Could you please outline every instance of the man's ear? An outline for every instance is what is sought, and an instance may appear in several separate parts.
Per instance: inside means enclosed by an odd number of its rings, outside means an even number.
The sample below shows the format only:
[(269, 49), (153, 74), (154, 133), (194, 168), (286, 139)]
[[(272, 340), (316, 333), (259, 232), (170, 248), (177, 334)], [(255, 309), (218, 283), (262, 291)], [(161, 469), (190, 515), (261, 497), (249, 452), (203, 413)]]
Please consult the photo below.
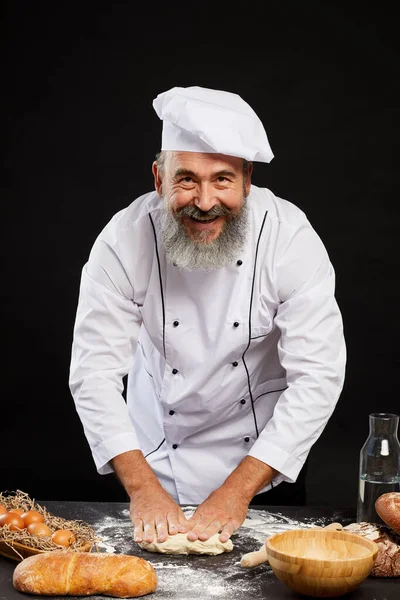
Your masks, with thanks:
[(162, 192), (162, 180), (160, 172), (156, 161), (154, 161), (152, 165), (152, 170), (154, 178), (154, 182), (155, 188), (158, 194), (161, 196)]
[(246, 197), (249, 196), (250, 192), (251, 184), (251, 177), (253, 170), (253, 163), (250, 162), (248, 166), (248, 171), (246, 176), (245, 187), (246, 193)]

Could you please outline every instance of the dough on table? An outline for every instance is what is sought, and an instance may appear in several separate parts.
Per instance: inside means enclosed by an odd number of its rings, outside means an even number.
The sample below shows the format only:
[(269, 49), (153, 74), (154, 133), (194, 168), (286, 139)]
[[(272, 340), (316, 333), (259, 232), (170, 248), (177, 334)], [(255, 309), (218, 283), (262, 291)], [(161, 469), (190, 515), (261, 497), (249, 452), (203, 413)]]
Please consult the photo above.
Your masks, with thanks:
[(154, 541), (150, 543), (143, 541), (137, 544), (142, 548), (150, 552), (155, 552), (169, 554), (200, 554), (217, 555), (226, 552), (230, 552), (233, 548), (233, 544), (231, 538), (226, 542), (219, 542), (219, 533), (213, 535), (206, 541), (202, 541), (198, 540), (194, 541), (189, 541), (187, 538), (187, 533), (177, 533), (179, 534), (172, 535), (164, 542)]

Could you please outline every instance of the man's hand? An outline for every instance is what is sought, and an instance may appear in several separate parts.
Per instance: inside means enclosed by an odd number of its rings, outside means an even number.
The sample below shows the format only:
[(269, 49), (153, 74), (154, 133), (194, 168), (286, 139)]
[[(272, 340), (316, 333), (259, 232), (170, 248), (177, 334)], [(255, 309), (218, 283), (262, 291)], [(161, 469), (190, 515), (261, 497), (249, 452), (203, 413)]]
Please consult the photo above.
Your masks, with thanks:
[(112, 462), (116, 473), (123, 485), (130, 498), (130, 515), (134, 528), (134, 538), (136, 542), (145, 541), (149, 543), (153, 542), (155, 537), (159, 542), (165, 542), (169, 534), (186, 533), (189, 529), (188, 522), (182, 510), (160, 484), (157, 478), (147, 463), (141, 451), (133, 450), (121, 454), (113, 458)]
[(252, 457), (247, 456), (230, 475), (221, 487), (212, 493), (203, 503), (199, 505), (194, 514), (188, 521), (190, 529), (187, 538), (192, 541), (198, 540), (205, 541), (215, 533), (222, 532), (218, 539), (222, 542), (226, 542), (241, 525), (246, 517), (249, 504), (254, 495), (272, 480), (278, 472), (266, 464)]
[(249, 501), (240, 494), (240, 489), (236, 492), (228, 488), (224, 484), (210, 495), (203, 503), (199, 505), (194, 514), (188, 521), (190, 529), (187, 537), (191, 541), (199, 540), (204, 541), (216, 533), (221, 532), (219, 539), (222, 542), (226, 542), (230, 537), (241, 525), (246, 517), (248, 508)]
[(185, 533), (189, 530), (188, 523), (182, 510), (158, 482), (156, 484), (146, 485), (137, 490), (131, 498), (130, 505), (130, 515), (134, 528), (134, 540), (137, 542), (145, 541), (151, 543), (156, 539), (160, 542), (166, 541), (169, 534)]

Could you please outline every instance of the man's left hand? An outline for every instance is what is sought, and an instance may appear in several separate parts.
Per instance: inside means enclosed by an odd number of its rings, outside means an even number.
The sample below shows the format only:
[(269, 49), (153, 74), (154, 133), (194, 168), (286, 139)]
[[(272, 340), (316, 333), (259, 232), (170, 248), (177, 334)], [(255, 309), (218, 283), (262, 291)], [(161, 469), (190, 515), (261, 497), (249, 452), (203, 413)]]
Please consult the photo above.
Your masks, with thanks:
[(226, 542), (231, 536), (241, 525), (246, 517), (249, 502), (238, 494), (233, 494), (231, 489), (227, 489), (222, 486), (212, 493), (203, 503), (199, 505), (194, 514), (188, 521), (188, 524), (191, 529), (186, 537), (191, 541), (198, 539), (203, 542), (216, 533), (221, 532), (219, 539), (222, 542)]
[(198, 506), (193, 516), (188, 520), (188, 524), (191, 529), (187, 535), (188, 540), (193, 541), (197, 540), (204, 541), (220, 531), (219, 541), (226, 542), (231, 536), (242, 524), (246, 517), (249, 504), (254, 495), (270, 482), (278, 472), (267, 464), (247, 455), (225, 481), (222, 486), (210, 494), (208, 498)]

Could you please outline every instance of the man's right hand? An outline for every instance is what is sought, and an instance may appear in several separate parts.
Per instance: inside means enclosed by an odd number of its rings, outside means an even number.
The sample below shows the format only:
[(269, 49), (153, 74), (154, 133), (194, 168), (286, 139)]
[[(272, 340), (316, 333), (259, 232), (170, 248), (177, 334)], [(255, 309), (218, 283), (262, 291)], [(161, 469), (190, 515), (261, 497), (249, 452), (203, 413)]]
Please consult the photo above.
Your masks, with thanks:
[(156, 540), (163, 542), (167, 540), (168, 536), (189, 531), (189, 529), (186, 518), (182, 510), (158, 482), (149, 486), (144, 486), (135, 492), (131, 498), (130, 505), (130, 515), (134, 528), (134, 540), (137, 542), (145, 541), (150, 543)]
[(145, 541), (150, 543), (156, 540), (160, 542), (166, 541), (169, 535), (188, 532), (190, 528), (187, 520), (182, 510), (160, 484), (157, 478), (149, 466), (140, 450), (132, 450), (116, 456), (112, 459), (114, 469), (130, 498), (130, 515), (134, 528), (134, 541), (139, 542)]

